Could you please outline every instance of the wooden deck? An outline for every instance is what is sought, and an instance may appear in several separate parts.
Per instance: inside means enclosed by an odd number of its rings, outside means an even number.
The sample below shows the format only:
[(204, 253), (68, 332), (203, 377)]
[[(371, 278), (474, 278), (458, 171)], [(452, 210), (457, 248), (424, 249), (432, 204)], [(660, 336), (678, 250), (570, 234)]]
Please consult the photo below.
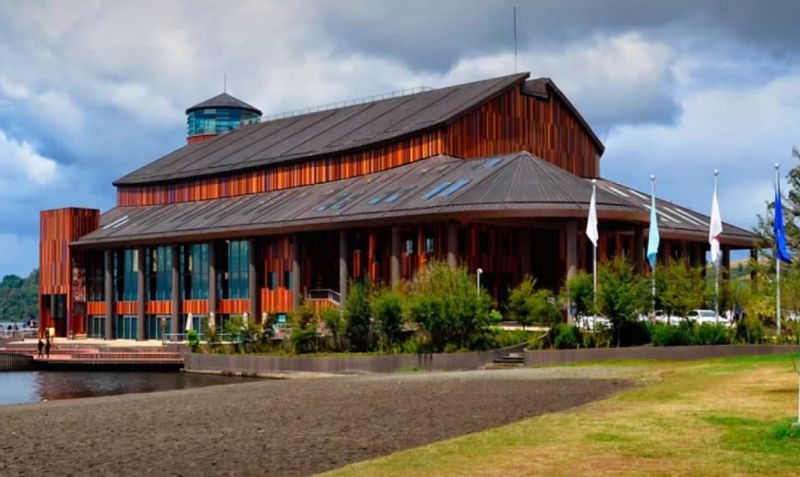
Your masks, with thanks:
[(151, 369), (176, 370), (182, 368), (184, 361), (182, 351), (173, 347), (135, 347), (113, 348), (97, 346), (72, 345), (68, 346), (61, 345), (52, 349), (49, 356), (38, 357), (38, 352), (35, 344), (23, 343), (10, 345), (0, 349), (0, 354), (11, 356), (15, 355), (21, 357), (32, 359), (33, 369), (84, 369), (101, 368), (105, 370), (111, 368), (123, 368), (128, 370)]

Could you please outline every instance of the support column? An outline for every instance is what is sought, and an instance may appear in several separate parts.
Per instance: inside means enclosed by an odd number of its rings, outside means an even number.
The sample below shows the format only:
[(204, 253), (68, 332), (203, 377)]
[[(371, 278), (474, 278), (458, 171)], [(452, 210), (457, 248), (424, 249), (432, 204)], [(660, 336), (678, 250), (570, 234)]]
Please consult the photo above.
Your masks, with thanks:
[(758, 262), (758, 249), (754, 248), (750, 248), (750, 256), (751, 266), (750, 270), (751, 290), (755, 291), (758, 289), (757, 284), (757, 275), (756, 270), (754, 265)]
[(258, 239), (251, 239), (248, 245), (249, 255), (248, 278), (249, 305), (248, 312), (250, 319), (257, 323), (259, 316), (259, 309), (260, 301), (257, 278), (258, 262)]
[(104, 336), (106, 340), (111, 340), (113, 336), (114, 301), (113, 266), (113, 258), (111, 250), (104, 250), (104, 286), (105, 310), (105, 323)]
[(293, 301), (293, 307), (298, 308), (301, 302), (300, 287), (301, 272), (300, 269), (300, 238), (299, 234), (294, 234), (292, 241), (292, 281), (291, 286)]
[(217, 286), (216, 263), (216, 243), (212, 241), (208, 243), (208, 265), (209, 269), (208, 282), (209, 289), (208, 292), (208, 298), (209, 322), (211, 326), (215, 326), (215, 318), (217, 307)]
[(390, 286), (394, 288), (399, 285), (400, 279), (400, 267), (401, 245), (401, 231), (399, 227), (392, 227), (391, 232), (391, 238), (390, 273)]
[(451, 269), (455, 269), (457, 266), (457, 260), (459, 244), (458, 243), (458, 228), (456, 223), (451, 222), (447, 224), (447, 262)]
[[(568, 280), (576, 274), (577, 270), (577, 231), (578, 229), (576, 220), (567, 222), (566, 235), (567, 248), (566, 251), (566, 276)], [(568, 323), (572, 324), (574, 319), (571, 312), (571, 307), (568, 306), (567, 315), (568, 319)]]
[(531, 274), (531, 235), (529, 227), (526, 227), (518, 230), (518, 243), (519, 251), (518, 249), (520, 264), (520, 272), (523, 277)]
[(347, 230), (339, 230), (339, 290), (341, 303), (344, 303), (347, 293), (348, 280), (349, 276), (348, 269), (348, 243)]
[(171, 301), (172, 309), (169, 333), (175, 338), (179, 331), (179, 324), (182, 317), (182, 312), (181, 308), (182, 302), (180, 294), (180, 268), (179, 245), (171, 245), (171, 261), (172, 265), (171, 276), (172, 283), (171, 292)]
[(145, 339), (145, 313), (146, 309), (145, 290), (145, 247), (138, 247), (137, 250), (137, 312), (137, 340), (141, 341)]
[(641, 226), (636, 226), (634, 230), (633, 247), (633, 254), (635, 271), (639, 276), (644, 274), (645, 251), (643, 227)]

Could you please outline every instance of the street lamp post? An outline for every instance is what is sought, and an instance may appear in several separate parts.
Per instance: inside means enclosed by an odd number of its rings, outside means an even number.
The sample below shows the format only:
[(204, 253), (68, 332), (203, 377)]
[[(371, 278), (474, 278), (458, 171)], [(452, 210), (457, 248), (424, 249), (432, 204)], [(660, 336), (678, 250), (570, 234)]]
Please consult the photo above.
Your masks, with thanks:
[(477, 294), (480, 295), (481, 281), (481, 275), (483, 272), (482, 268), (478, 268), (477, 271)]

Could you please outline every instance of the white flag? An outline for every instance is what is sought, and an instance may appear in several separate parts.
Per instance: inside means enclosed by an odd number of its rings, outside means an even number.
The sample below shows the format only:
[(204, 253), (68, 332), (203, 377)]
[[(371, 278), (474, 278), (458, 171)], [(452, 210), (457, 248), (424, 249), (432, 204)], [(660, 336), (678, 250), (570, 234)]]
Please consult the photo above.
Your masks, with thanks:
[(717, 195), (717, 185), (715, 180), (714, 191), (712, 201), (712, 206), (709, 233), (709, 238), (711, 261), (715, 266), (718, 265), (720, 254), (720, 248), (719, 237), (723, 231), (721, 217)]
[(598, 236), (598, 226), (596, 210), (596, 184), (593, 179), (593, 188), (590, 202), (588, 220), (587, 219), (586, 235), (595, 247), (597, 246)]

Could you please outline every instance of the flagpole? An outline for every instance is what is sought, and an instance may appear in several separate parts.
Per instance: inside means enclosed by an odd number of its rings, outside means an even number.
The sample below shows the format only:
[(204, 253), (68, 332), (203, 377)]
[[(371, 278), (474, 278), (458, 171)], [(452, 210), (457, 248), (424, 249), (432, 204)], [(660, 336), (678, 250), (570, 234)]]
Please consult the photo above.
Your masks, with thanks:
[[(778, 247), (779, 247), (777, 237), (775, 237), (776, 242), (775, 253), (776, 283), (776, 314), (777, 336), (781, 336), (781, 308), (780, 271), (780, 263)], [(779, 194), (779, 179), (780, 181), (779, 169), (780, 165), (777, 161), (775, 164), (775, 180), (774, 184), (776, 195)], [(776, 199), (775, 207), (779, 207), (781, 206)], [(777, 210), (775, 216), (777, 219)]]
[[(720, 316), (719, 313), (719, 298), (720, 266), (720, 261), (718, 256), (717, 259), (714, 263), (715, 273), (715, 321), (718, 325)], [(719, 173), (718, 169), (714, 169), (714, 178), (715, 182), (714, 187), (714, 194), (716, 199), (718, 192), (718, 177)]]
[[(593, 245), (593, 303), (596, 308), (597, 294), (597, 246), (596, 241)], [(596, 197), (596, 179), (592, 179), (592, 197)], [(596, 310), (592, 312), (596, 314)]]
[[(656, 288), (655, 277), (656, 269), (656, 265), (657, 259), (652, 262), (651, 279), (651, 306), (652, 316), (655, 317), (655, 308)], [(651, 178), (651, 199), (652, 207), (655, 207), (655, 183), (656, 177), (653, 173), (650, 178)], [(652, 229), (654, 225), (651, 222), (650, 228), (651, 226), (650, 234), (653, 233)]]

